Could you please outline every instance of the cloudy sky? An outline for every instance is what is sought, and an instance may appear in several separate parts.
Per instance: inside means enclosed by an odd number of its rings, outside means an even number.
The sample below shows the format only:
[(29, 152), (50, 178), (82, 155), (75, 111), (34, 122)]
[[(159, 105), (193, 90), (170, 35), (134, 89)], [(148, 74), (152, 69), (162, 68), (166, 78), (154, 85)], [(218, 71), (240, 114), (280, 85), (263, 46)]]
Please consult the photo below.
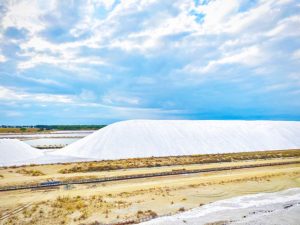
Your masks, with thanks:
[(0, 124), (101, 124), (128, 119), (257, 119), (280, 120), (300, 120), (300, 0), (140, 0), (85, 0), (81, 1), (53, 0), (8, 1), (2, 0), (0, 4)]

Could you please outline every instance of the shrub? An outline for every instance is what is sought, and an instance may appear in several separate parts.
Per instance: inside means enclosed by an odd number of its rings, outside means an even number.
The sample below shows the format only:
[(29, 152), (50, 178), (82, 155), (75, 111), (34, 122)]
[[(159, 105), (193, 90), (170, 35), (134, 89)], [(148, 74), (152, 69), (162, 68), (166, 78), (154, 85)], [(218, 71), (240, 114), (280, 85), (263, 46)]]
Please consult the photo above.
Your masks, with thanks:
[(45, 175), (44, 173), (38, 170), (33, 170), (23, 169), (19, 169), (21, 170), (17, 170), (16, 172), (24, 175), (37, 176)]
[(180, 212), (184, 212), (186, 210), (184, 209), (186, 208), (183, 207), (179, 208), (178, 212), (179, 211)]

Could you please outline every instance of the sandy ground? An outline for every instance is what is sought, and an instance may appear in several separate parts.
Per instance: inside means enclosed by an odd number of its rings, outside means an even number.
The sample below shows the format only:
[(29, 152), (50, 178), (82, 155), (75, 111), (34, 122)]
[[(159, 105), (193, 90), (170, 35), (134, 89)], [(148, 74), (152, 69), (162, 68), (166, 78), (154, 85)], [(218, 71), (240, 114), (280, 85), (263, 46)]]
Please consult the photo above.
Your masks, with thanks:
[(300, 221), (300, 188), (293, 188), (282, 191), (269, 193), (264, 193), (245, 195), (218, 201), (195, 208), (182, 213), (179, 213), (174, 215), (161, 217), (142, 223), (144, 225), (220, 225), (299, 225)]
[[(13, 213), (8, 219), (0, 220), (0, 224), (91, 224), (95, 221), (103, 223), (113, 223), (157, 215), (173, 214), (188, 209), (219, 200), (241, 195), (263, 192), (273, 192), (295, 187), (300, 187), (300, 164), (290, 164), (290, 165), (255, 168), (195, 174), (150, 178), (122, 181), (118, 181), (100, 184), (74, 185), (70, 187), (60, 187), (59, 189), (43, 191), (32, 191), (28, 190), (5, 192), (0, 193), (0, 217)], [(47, 166), (33, 167), (43, 171), (46, 175), (39, 177), (32, 177), (8, 171), (13, 169), (7, 169), (0, 172), (4, 176), (1, 180), (1, 185), (26, 181), (34, 179), (45, 179), (49, 177), (82, 176), (83, 173), (72, 174), (57, 174), (62, 165), (51, 165)], [(84, 173), (87, 176), (108, 176), (170, 170), (180, 168), (188, 169), (214, 167), (229, 165), (238, 165), (252, 162), (237, 162), (201, 165), (194, 165), (167, 167), (135, 169), (105, 172)], [(276, 159), (255, 161), (259, 163), (290, 160), (300, 160), (296, 158), (292, 159)], [(14, 210), (24, 206), (27, 208), (14, 214)]]
[(78, 172), (66, 174), (58, 173), (62, 169), (71, 168), (74, 164), (67, 165), (59, 164), (50, 165), (30, 166), (24, 167), (28, 171), (32, 170), (41, 172), (46, 175), (36, 176), (25, 175), (19, 172), (23, 167), (14, 168), (8, 168), (6, 169), (0, 168), (0, 174), (3, 176), (0, 179), (0, 187), (11, 185), (20, 185), (34, 183), (38, 183), (43, 182), (49, 180), (60, 180), (86, 178), (96, 178), (118, 176), (123, 175), (142, 174), (160, 172), (176, 170), (184, 169), (189, 170), (197, 169), (214, 168), (230, 166), (235, 166), (255, 164), (272, 163), (281, 162), (285, 162), (300, 161), (300, 157), (294, 157), (292, 158), (276, 159), (252, 160), (232, 162), (213, 163), (205, 164), (178, 165), (174, 166), (165, 166), (159, 167), (145, 168), (125, 169), (108, 171), (98, 172)]

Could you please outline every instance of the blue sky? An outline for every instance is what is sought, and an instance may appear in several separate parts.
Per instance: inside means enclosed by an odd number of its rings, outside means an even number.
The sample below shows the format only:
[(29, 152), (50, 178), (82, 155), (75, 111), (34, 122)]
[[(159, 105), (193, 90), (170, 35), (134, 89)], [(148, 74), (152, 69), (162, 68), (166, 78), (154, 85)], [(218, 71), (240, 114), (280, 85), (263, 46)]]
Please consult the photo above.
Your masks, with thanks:
[(300, 120), (300, 2), (296, 0), (217, 0), (213, 1), (205, 0), (190, 1), (180, 0), (147, 0), (139, 1), (135, 0), (47, 1), (4, 1), (0, 2), (0, 124), (104, 124), (127, 119), (237, 119)]

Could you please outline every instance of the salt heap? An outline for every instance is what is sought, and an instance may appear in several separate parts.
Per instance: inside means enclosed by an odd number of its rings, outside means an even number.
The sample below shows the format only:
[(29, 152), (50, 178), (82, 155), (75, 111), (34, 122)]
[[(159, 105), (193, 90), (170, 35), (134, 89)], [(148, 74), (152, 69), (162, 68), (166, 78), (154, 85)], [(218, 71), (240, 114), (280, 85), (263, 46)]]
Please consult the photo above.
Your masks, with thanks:
[(5, 166), (17, 164), (22, 161), (26, 161), (37, 158), (42, 156), (43, 154), (40, 150), (33, 148), (27, 144), (21, 141), (14, 139), (0, 139), (0, 166)]
[(85, 158), (104, 159), (114, 159), (157, 156), (167, 156), (220, 153), (269, 150), (292, 149), (300, 149), (300, 122), (284, 121), (205, 121), (179, 120), (131, 120), (112, 124), (62, 149), (55, 151), (55, 154)]

